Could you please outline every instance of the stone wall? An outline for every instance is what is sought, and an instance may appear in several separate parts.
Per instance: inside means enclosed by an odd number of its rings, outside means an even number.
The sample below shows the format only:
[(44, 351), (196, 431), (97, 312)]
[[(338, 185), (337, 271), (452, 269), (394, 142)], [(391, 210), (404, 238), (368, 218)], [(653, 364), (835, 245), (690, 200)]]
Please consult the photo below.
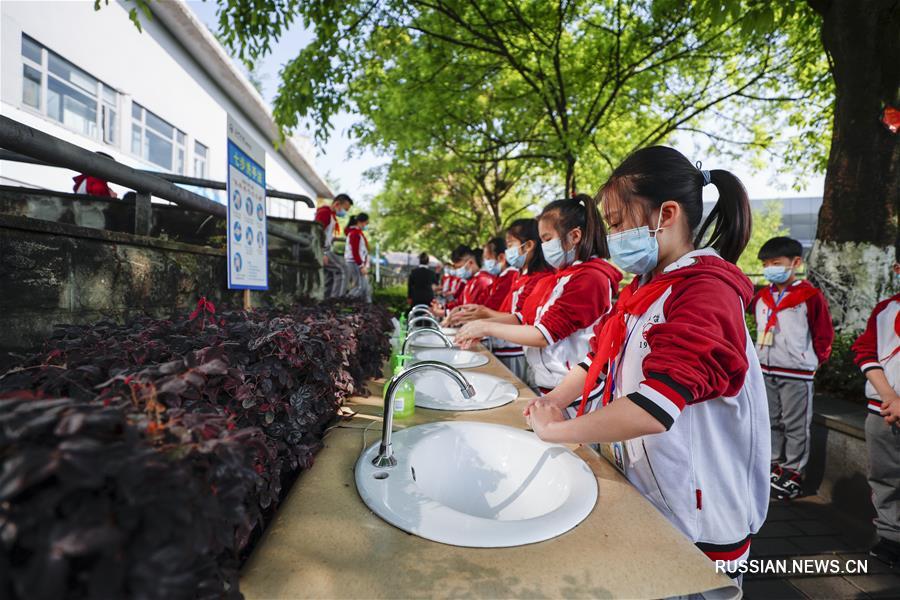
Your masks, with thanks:
[[(151, 236), (136, 236), (128, 232), (133, 222), (133, 204), (125, 200), (106, 200), (77, 195), (0, 186), (0, 366), (11, 360), (8, 353), (29, 350), (49, 334), (56, 323), (91, 323), (106, 317), (120, 321), (143, 312), (161, 318), (191, 310), (200, 296), (206, 296), (218, 305), (241, 306), (242, 291), (227, 289), (224, 220), (173, 206), (154, 204)], [(306, 298), (321, 298), (323, 289), (321, 226), (312, 222), (272, 219), (305, 239), (304, 244), (293, 244), (272, 236), (269, 245), (269, 291), (252, 293), (254, 304), (286, 303)]]

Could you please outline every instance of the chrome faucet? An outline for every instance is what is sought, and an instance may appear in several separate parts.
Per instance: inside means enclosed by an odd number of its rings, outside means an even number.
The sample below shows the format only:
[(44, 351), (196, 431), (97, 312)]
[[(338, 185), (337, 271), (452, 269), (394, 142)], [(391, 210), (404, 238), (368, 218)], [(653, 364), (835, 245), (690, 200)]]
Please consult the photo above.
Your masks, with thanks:
[(431, 309), (429, 305), (419, 304), (410, 309), (410, 310), (407, 314), (407, 318), (411, 317), (415, 314), (419, 314), (424, 313), (429, 316), (434, 317), (434, 314)]
[(419, 315), (409, 320), (407, 324), (409, 328), (418, 323), (423, 322), (431, 323), (436, 329), (440, 329), (440, 324), (433, 316), (425, 315)]
[(475, 389), (457, 369), (447, 364), (436, 361), (424, 361), (412, 365), (393, 377), (388, 383), (384, 398), (384, 409), (382, 439), (378, 455), (373, 459), (372, 464), (380, 468), (386, 468), (395, 466), (397, 462), (393, 455), (391, 440), (393, 420), (394, 397), (401, 383), (410, 376), (425, 370), (435, 370), (451, 378), (457, 383), (464, 398), (471, 399), (475, 394)]
[(401, 350), (401, 354), (406, 354), (409, 343), (411, 340), (424, 334), (432, 334), (437, 336), (441, 339), (447, 348), (453, 348), (453, 343), (444, 333), (439, 330), (429, 329), (416, 329), (409, 333), (403, 343)]

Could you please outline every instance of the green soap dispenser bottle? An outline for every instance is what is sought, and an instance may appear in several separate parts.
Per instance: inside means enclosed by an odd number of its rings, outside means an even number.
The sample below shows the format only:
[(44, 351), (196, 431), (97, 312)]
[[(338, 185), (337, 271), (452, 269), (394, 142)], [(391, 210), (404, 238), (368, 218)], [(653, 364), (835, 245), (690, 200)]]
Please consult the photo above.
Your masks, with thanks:
[[(394, 395), (393, 414), (395, 419), (404, 419), (413, 416), (415, 409), (415, 387), (412, 379), (406, 379), (399, 387)], [(405, 370), (406, 362), (412, 358), (410, 355), (397, 354), (398, 364), (395, 374), (398, 374)]]

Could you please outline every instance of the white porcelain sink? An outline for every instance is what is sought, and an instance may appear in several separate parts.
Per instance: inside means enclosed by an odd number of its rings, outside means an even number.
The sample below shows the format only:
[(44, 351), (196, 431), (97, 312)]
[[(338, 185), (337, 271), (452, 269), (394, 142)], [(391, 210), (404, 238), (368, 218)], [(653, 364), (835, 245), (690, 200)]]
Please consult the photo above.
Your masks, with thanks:
[(466, 547), (508, 547), (538, 542), (558, 536), (575, 527), (591, 513), (598, 497), (597, 480), (586, 463), (565, 447), (544, 443), (532, 433), (506, 426), (474, 422), (435, 422), (394, 432), (392, 442), (397, 466), (377, 469), (371, 462), (379, 450), (379, 443), (372, 445), (360, 456), (355, 469), (356, 484), (363, 501), (381, 518), (403, 530), (437, 542)]
[(496, 376), (475, 372), (464, 375), (469, 383), (475, 388), (476, 394), (472, 399), (465, 399), (455, 381), (432, 371), (426, 371), (413, 377), (415, 385), (415, 405), (418, 407), (441, 410), (460, 411), (481, 410), (499, 407), (514, 401), (518, 396), (518, 391), (514, 385)]
[(471, 351), (458, 349), (455, 348), (451, 349), (444, 347), (435, 349), (419, 350), (414, 353), (415, 361), (434, 360), (445, 363), (458, 368), (472, 368), (482, 366), (488, 363), (489, 359), (487, 355)]
[[(445, 342), (435, 333), (424, 334), (418, 335), (410, 340), (409, 344), (411, 347), (428, 348), (446, 348)], [(448, 336), (452, 340), (452, 336)]]

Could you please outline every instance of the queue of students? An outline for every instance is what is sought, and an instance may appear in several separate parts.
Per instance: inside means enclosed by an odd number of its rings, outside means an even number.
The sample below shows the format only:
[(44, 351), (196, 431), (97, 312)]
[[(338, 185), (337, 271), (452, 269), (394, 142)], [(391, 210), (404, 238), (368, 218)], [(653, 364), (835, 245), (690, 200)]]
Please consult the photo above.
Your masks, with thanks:
[(339, 218), (345, 217), (353, 205), (353, 201), (346, 193), (335, 196), (331, 203), (320, 206), (316, 211), (314, 219), (322, 226), (324, 232), (323, 245), (323, 265), (325, 276), (325, 298), (335, 298), (345, 296), (371, 301), (372, 292), (368, 279), (368, 270), (370, 265), (368, 240), (365, 234), (365, 230), (369, 222), (369, 215), (363, 212), (350, 217), (347, 224), (343, 258), (333, 250), (334, 241), (341, 233)]
[[(758, 254), (768, 284), (755, 293), (753, 283), (735, 264), (749, 241), (751, 222), (749, 199), (739, 179), (726, 170), (701, 170), (671, 147), (649, 147), (631, 154), (612, 174), (595, 198), (582, 195), (550, 202), (536, 219), (517, 220), (507, 229), (505, 239), (492, 239), (478, 252), (462, 245), (453, 252), (433, 307), (446, 326), (457, 327), (456, 344), (464, 348), (485, 341), (501, 361), (540, 394), (524, 411), (537, 436), (552, 442), (607, 444), (625, 476), (679, 529), (713, 560), (725, 560), (733, 572), (749, 556), (750, 540), (765, 521), (770, 496), (788, 501), (801, 495), (809, 453), (814, 373), (830, 356), (834, 332), (825, 295), (796, 274), (802, 266), (802, 246), (794, 240), (778, 236), (764, 244)], [(870, 459), (870, 481), (877, 513), (875, 522), (880, 540), (870, 553), (891, 565), (900, 563), (900, 362), (900, 293), (876, 306), (866, 330), (854, 346), (858, 363), (868, 379), (869, 415), (866, 425)], [(719, 197), (710, 215), (703, 221), (702, 189), (709, 184), (716, 188)], [(745, 311), (755, 318), (755, 336), (747, 329)], [(623, 271), (635, 277), (619, 292)]]

